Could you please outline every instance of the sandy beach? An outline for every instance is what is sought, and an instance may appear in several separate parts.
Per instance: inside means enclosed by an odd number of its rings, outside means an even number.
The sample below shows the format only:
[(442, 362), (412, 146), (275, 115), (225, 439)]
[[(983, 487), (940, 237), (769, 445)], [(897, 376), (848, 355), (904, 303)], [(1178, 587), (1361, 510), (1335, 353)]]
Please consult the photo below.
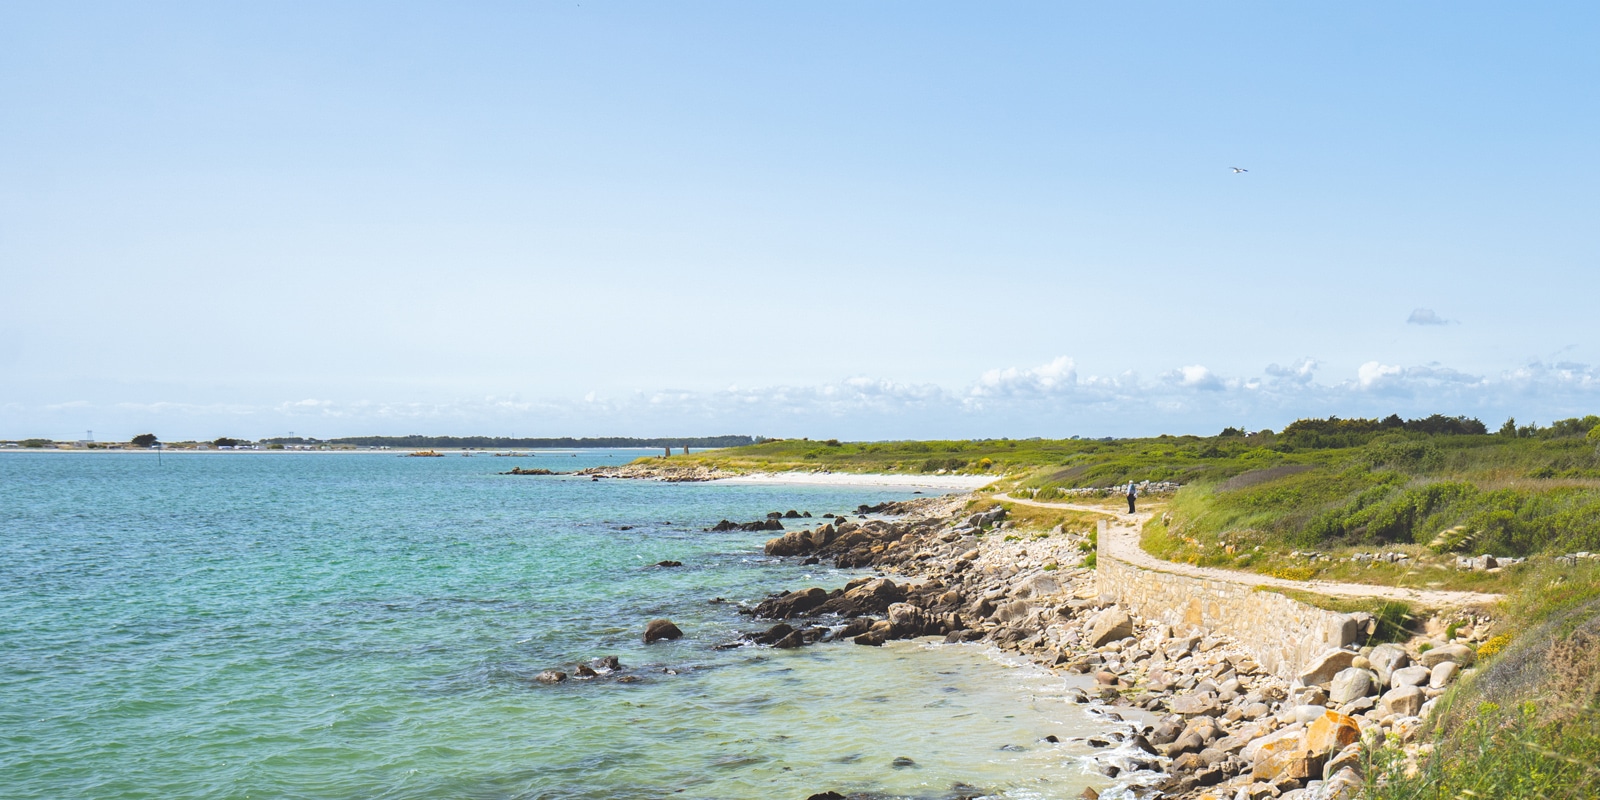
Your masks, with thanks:
[(756, 473), (741, 476), (717, 479), (711, 482), (726, 484), (773, 484), (806, 485), (866, 486), (965, 490), (976, 490), (993, 483), (1000, 476), (972, 475), (918, 475), (866, 474), (835, 472), (779, 472), (775, 473)]

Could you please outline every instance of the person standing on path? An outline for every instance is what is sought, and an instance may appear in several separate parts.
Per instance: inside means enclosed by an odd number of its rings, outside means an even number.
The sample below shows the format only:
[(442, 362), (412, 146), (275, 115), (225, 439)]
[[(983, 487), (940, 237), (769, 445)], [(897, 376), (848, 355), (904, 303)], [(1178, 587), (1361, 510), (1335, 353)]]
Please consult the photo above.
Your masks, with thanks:
[(1126, 489), (1126, 494), (1128, 505), (1128, 514), (1135, 514), (1135, 502), (1137, 495), (1137, 489), (1135, 483), (1130, 480)]

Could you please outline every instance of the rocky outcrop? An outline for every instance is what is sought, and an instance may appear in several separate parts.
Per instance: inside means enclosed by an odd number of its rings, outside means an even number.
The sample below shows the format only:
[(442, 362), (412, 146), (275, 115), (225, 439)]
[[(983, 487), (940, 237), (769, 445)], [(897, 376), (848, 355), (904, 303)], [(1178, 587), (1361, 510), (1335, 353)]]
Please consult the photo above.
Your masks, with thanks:
[[(1116, 736), (1130, 747), (1093, 757), (1103, 773), (1141, 775), (1165, 797), (1279, 797), (1314, 786), (1332, 796), (1353, 797), (1361, 784), (1361, 743), (1385, 740), (1412, 747), (1430, 702), (1458, 677), (1472, 647), (1460, 642), (1419, 642), (1358, 648), (1352, 638), (1373, 633), (1372, 620), (1362, 615), (1304, 615), (1307, 620), (1329, 620), (1307, 634), (1306, 657), (1270, 668), (1238, 641), (1204, 624), (1178, 625), (1143, 609), (1107, 602), (1095, 570), (1082, 568), (1084, 535), (1059, 529), (1016, 536), (1003, 535), (1014, 524), (1001, 513), (968, 511), (964, 498), (932, 498), (895, 506), (898, 517), (853, 521), (834, 516), (819, 527), (786, 533), (767, 542), (766, 553), (775, 557), (829, 560), (841, 567), (871, 567), (894, 577), (861, 577), (834, 591), (812, 586), (774, 594), (744, 612), (778, 624), (745, 637), (742, 644), (788, 647), (845, 639), (869, 647), (904, 638), (939, 636), (950, 642), (979, 641), (1015, 651), (1051, 668), (1093, 677), (1092, 687), (1075, 691), (1077, 700), (1109, 712), (1133, 705), (1158, 715), (1155, 725), (1129, 726)], [(1216, 617), (1204, 608), (1200, 622)]]
[(602, 466), (583, 469), (571, 474), (597, 478), (652, 480), (667, 482), (701, 482), (733, 477), (737, 477), (739, 473), (697, 464), (674, 464), (668, 459), (661, 459), (659, 463), (647, 462), (613, 466)]
[(725, 519), (720, 521), (715, 525), (705, 530), (712, 532), (740, 531), (751, 532), (785, 530), (778, 518), (769, 518), (764, 520), (760, 520), (747, 523), (737, 523)]
[(526, 469), (519, 466), (515, 466), (510, 471), (497, 473), (500, 475), (541, 475), (545, 476), (566, 474), (541, 468), (530, 468)]

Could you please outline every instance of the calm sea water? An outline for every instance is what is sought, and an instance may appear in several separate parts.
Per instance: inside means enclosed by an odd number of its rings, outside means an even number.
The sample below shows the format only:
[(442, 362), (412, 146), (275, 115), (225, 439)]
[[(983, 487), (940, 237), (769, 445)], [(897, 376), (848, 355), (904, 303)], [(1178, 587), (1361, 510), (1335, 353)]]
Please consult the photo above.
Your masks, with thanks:
[[(964, 783), (1010, 797), (1073, 798), (1088, 782), (1080, 745), (1042, 743), (1101, 729), (1061, 697), (1062, 681), (978, 647), (904, 642), (880, 649), (829, 643), (796, 651), (712, 648), (760, 626), (711, 598), (753, 602), (779, 587), (841, 585), (856, 574), (764, 559), (764, 534), (701, 532), (719, 519), (754, 520), (773, 510), (841, 511), (910, 494), (887, 489), (682, 484), (495, 475), (515, 464), (562, 469), (631, 460), (638, 452), (607, 451), (525, 458), (403, 458), (390, 454), (165, 454), (25, 454), (0, 454), (0, 793), (7, 798), (799, 798), (824, 790), (942, 798)], [(534, 675), (606, 655), (618, 655), (638, 683), (605, 678), (545, 686)], [(646, 647), (639, 639), (645, 622), (661, 615), (677, 621), (687, 638)], [(667, 558), (686, 564), (676, 570), (650, 566)]]

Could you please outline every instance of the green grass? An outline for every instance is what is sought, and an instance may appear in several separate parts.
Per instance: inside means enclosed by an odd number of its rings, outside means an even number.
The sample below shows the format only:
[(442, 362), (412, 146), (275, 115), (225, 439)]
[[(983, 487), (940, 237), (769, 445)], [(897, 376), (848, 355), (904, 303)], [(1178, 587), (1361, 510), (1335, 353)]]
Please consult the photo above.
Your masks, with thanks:
[(1377, 800), (1430, 800), (1463, 797), (1522, 799), (1544, 798), (1573, 799), (1600, 797), (1600, 634), (1600, 565), (1582, 564), (1576, 567), (1542, 566), (1527, 576), (1520, 588), (1501, 605), (1501, 634), (1480, 650), (1481, 667), (1442, 697), (1428, 732), (1436, 746), (1433, 754), (1409, 770), (1392, 747), (1370, 753), (1368, 797)]
[[(671, 463), (697, 463), (742, 471), (815, 470), (904, 473), (951, 472), (1004, 476), (994, 488), (1045, 501), (1067, 497), (1063, 489), (1112, 486), (1129, 480), (1174, 481), (1185, 485), (1168, 506), (1174, 524), (1146, 539), (1151, 551), (1178, 560), (1265, 572), (1311, 569), (1320, 578), (1403, 585), (1498, 590), (1509, 579), (1448, 569), (1449, 553), (1487, 553), (1504, 556), (1600, 549), (1600, 438), (1586, 435), (1600, 425), (1600, 417), (1566, 420), (1545, 428), (1523, 427), (1519, 436), (1447, 432), (1475, 427), (1451, 418), (1436, 417), (1425, 420), (1309, 420), (1296, 423), (1280, 434), (1158, 437), (1120, 440), (996, 440), (852, 443), (835, 441), (783, 440), (671, 458)], [(1413, 556), (1407, 564), (1304, 564), (1287, 555), (1295, 549), (1348, 554), (1362, 550), (1396, 550)]]

